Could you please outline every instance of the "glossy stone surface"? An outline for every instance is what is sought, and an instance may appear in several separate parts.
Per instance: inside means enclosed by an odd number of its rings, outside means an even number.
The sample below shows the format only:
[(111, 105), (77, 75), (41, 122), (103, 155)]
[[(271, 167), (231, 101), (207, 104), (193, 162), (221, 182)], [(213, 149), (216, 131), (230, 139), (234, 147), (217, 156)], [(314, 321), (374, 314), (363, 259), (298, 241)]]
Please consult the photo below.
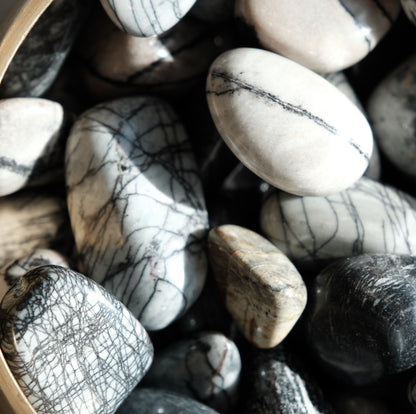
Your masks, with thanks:
[(49, 264), (56, 265), (67, 268), (69, 268), (68, 260), (61, 254), (51, 249), (44, 249), (40, 248), (35, 250), (29, 254), (11, 261), (0, 269), (0, 302), (3, 297), (9, 288), (13, 286), (26, 272), (35, 267)]
[(314, 269), (334, 259), (366, 253), (416, 254), (416, 200), (405, 193), (367, 178), (363, 177), (352, 187), (342, 192), (326, 197), (299, 197), (280, 192), (274, 192), (264, 202), (261, 213), (261, 226), (263, 233), (299, 267)]
[(318, 384), (296, 356), (280, 346), (273, 350), (257, 352), (250, 365), (247, 393), (242, 397), (244, 402), (243, 414), (271, 414), (277, 413), (300, 414), (336, 414), (326, 400)]
[(179, 394), (164, 390), (155, 388), (136, 388), (120, 407), (117, 411), (117, 414), (157, 414), (161, 413), (166, 414), (219, 414), (209, 407), (204, 405), (193, 399)]
[(95, 99), (100, 100), (138, 93), (158, 93), (183, 95), (199, 81), (203, 80), (210, 65), (216, 56), (224, 50), (228, 41), (223, 30), (222, 33), (208, 25), (191, 18), (185, 18), (171, 30), (163, 35), (146, 38), (135, 37), (121, 31), (103, 13), (94, 15), (91, 23), (83, 34), (79, 43), (79, 53), (83, 63), (82, 68), (82, 75), (89, 92)]
[(58, 266), (40, 266), (26, 273), (6, 295), (1, 306), (1, 326), (2, 330), (1, 347), (8, 363), (17, 381), (38, 414), (57, 414), (81, 412), (86, 414), (113, 413), (144, 375), (152, 362), (153, 348), (146, 332), (137, 320), (123, 305), (96, 283), (80, 274)]
[(388, 374), (401, 372), (416, 365), (416, 258), (412, 256), (384, 255), (362, 255), (338, 261), (327, 267), (317, 276), (313, 287), (311, 300), (313, 304), (308, 319), (308, 339), (321, 365), (332, 374), (343, 381), (354, 384), (365, 384), (374, 382)]
[(59, 196), (50, 194), (40, 190), (34, 191), (22, 191), (9, 196), (0, 198), (0, 268), (11, 261), (29, 254), (38, 248), (54, 248), (65, 253), (71, 246), (71, 232), (65, 200)]
[(169, 1), (161, 0), (99, 0), (113, 22), (122, 30), (132, 35), (142, 37), (148, 37), (161, 34), (170, 29), (180, 21), (194, 4), (196, 0), (171, 0)]
[(199, 19), (212, 23), (220, 23), (228, 20), (232, 18), (233, 16), (234, 5), (235, 1), (233, 0), (198, 0), (192, 8), (190, 12)]
[(70, 51), (82, 22), (89, 9), (90, 0), (54, 0), (35, 25), (18, 50), (7, 71), (0, 87), (0, 97), (7, 97), (24, 96), (37, 97), (43, 95), (52, 84)]
[(239, 351), (235, 344), (222, 334), (214, 332), (202, 332), (189, 339), (183, 340), (170, 345), (155, 355), (155, 358), (150, 370), (145, 379), (146, 385), (162, 388), (192, 397), (209, 406), (222, 412), (229, 410), (235, 400), (241, 368), (241, 361)]
[(239, 226), (229, 225), (224, 225), (210, 230), (208, 241), (209, 254), (214, 275), (227, 308), (247, 340), (259, 348), (273, 348), (283, 340), (293, 327), (302, 313), (306, 305), (307, 295), (306, 287), (299, 272), (286, 256), (270, 242), (254, 232)]
[(274, 0), (262, 0), (260, 4), (257, 0), (236, 0), (236, 15), (254, 30), (256, 37), (265, 48), (285, 56), (315, 71), (322, 73), (339, 71), (354, 64), (363, 58), (372, 50), (391, 27), (400, 12), (400, 0), (345, 0), (341, 1), (325, 0), (296, 0), (288, 2), (278, 2)]
[(219, 56), (211, 66), (207, 81), (207, 99), (213, 119), (222, 138), (244, 165), (270, 184), (293, 194), (306, 195), (324, 195), (340, 191), (351, 185), (361, 177), (368, 165), (373, 145), (372, 132), (364, 116), (349, 99), (321, 77), (296, 63), (274, 53), (258, 49), (238, 48), (226, 52)]
[(407, 16), (412, 23), (416, 25), (416, 1), (414, 0), (401, 0), (402, 7)]
[(63, 167), (65, 143), (69, 127), (68, 119), (63, 108), (59, 103), (39, 98), (9, 98), (0, 101), (0, 196), (11, 194), (26, 186), (49, 183), (63, 177)]
[(400, 170), (409, 175), (414, 179), (416, 178), (416, 168), (415, 164), (416, 154), (416, 78), (414, 74), (416, 70), (416, 55), (413, 54), (380, 83), (370, 96), (367, 106), (368, 116), (378, 143), (380, 148), (386, 157)]
[(156, 98), (146, 97), (131, 97), (104, 103), (93, 108), (85, 113), (77, 120), (67, 143), (66, 162), (66, 172), (69, 212), (77, 248), (83, 263), (83, 272), (101, 284), (123, 302), (148, 330), (163, 329), (193, 304), (201, 291), (206, 277), (207, 261), (203, 244), (208, 226), (208, 222), (200, 180), (187, 135), (177, 116), (168, 104)]

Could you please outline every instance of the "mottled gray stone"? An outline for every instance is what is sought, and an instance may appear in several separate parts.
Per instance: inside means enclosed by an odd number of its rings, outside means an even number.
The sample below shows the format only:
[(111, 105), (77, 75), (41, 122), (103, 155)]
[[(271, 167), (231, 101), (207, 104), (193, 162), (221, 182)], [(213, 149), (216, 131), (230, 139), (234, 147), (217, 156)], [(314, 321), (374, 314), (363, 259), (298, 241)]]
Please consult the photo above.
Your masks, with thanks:
[(416, 365), (416, 257), (407, 255), (366, 254), (337, 261), (326, 268), (315, 278), (311, 293), (311, 301), (313, 305), (309, 310), (307, 321), (308, 340), (321, 366), (332, 375), (345, 382), (357, 385), (373, 383), (388, 375), (404, 371)]
[(154, 361), (144, 381), (146, 385), (162, 388), (192, 397), (209, 406), (221, 412), (229, 410), (235, 402), (241, 367), (241, 361), (239, 351), (235, 344), (222, 334), (214, 332), (202, 332), (189, 339), (183, 340), (170, 345), (155, 355)]
[(161, 413), (166, 414), (219, 414), (209, 407), (204, 405), (193, 399), (165, 390), (153, 388), (136, 388), (120, 407), (117, 411), (117, 414), (157, 414)]
[(296, 323), (306, 306), (307, 296), (306, 287), (301, 276), (295, 267), (285, 255), (270, 242), (256, 233), (242, 227), (233, 225), (223, 225), (211, 230), (208, 239), (209, 254), (215, 278), (219, 287), (226, 306), (239, 328), (249, 342), (260, 348), (272, 348), (279, 344), (287, 335)]
[(181, 20), (194, 4), (196, 0), (99, 0), (109, 16), (118, 27), (120, 29), (132, 35), (142, 37), (148, 37), (162, 34), (170, 29)]
[(5, 296), (1, 304), (0, 322), (2, 332), (1, 347), (5, 357), (19, 385), (38, 414), (71, 414), (78, 412), (88, 414), (112, 414), (142, 378), (152, 362), (153, 348), (146, 331), (124, 306), (95, 282), (76, 272), (57, 266), (46, 265), (35, 268), (24, 275)]
[(63, 108), (59, 103), (44, 99), (36, 98), (12, 98), (0, 100), (0, 196), (11, 194), (25, 187), (55, 182), (64, 178), (64, 159), (65, 143), (69, 130), (69, 119)]
[(183, 313), (195, 302), (203, 287), (207, 270), (207, 262), (204, 245), (208, 224), (207, 213), (197, 167), (185, 129), (170, 106), (160, 99), (149, 97), (129, 97), (101, 104), (84, 113), (76, 122), (68, 140), (66, 156), (66, 172), (69, 214), (77, 248), (83, 263), (83, 273), (100, 283), (123, 302), (148, 330), (163, 329)]
[(220, 23), (226, 21), (233, 17), (234, 6), (235, 0), (198, 0), (189, 12), (199, 19), (212, 23)]
[(90, 0), (55, 0), (40, 18), (24, 41), (10, 64), (0, 87), (0, 97), (26, 96), (37, 97), (43, 95), (53, 82), (70, 51), (79, 29), (80, 25), (89, 9)]
[(374, 132), (375, 137), (383, 154), (399, 169), (416, 180), (416, 100), (416, 55), (414, 54), (402, 63), (378, 85), (369, 98), (367, 105), (368, 116)]
[(416, 254), (416, 199), (392, 187), (381, 184), (364, 176), (353, 186), (342, 192), (324, 197), (299, 197), (276, 191), (270, 194), (263, 204), (261, 215), (261, 226), (263, 233), (299, 267), (315, 269), (334, 259), (366, 253)]

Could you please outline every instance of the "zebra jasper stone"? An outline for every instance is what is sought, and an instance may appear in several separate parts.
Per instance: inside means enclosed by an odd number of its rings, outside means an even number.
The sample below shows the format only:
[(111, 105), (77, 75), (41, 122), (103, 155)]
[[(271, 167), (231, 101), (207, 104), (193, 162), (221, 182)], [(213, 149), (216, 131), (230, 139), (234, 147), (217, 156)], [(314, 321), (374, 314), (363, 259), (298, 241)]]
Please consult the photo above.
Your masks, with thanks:
[(84, 273), (101, 284), (123, 302), (148, 330), (163, 329), (193, 304), (203, 288), (207, 269), (207, 260), (203, 245), (208, 225), (207, 213), (197, 168), (185, 130), (170, 106), (157, 98), (145, 97), (129, 97), (101, 104), (83, 114), (76, 122), (68, 141), (66, 156), (66, 171), (69, 213), (77, 248), (83, 263)]
[(77, 412), (88, 414), (112, 414), (142, 378), (152, 362), (153, 348), (146, 331), (126, 308), (103, 288), (90, 279), (80, 274), (58, 266), (47, 265), (35, 268), (24, 275), (5, 296), (1, 306), (0, 321), (2, 333), (1, 347), (7, 361), (19, 385), (38, 414), (71, 414)]

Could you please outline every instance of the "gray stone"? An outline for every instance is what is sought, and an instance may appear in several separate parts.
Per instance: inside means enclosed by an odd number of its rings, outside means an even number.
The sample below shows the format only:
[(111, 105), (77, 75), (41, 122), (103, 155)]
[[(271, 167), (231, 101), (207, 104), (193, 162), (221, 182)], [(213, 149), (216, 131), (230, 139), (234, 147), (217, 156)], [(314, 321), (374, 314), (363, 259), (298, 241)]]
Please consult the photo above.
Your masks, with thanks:
[(402, 7), (405, 13), (411, 22), (416, 25), (416, 1), (414, 0), (401, 0)]

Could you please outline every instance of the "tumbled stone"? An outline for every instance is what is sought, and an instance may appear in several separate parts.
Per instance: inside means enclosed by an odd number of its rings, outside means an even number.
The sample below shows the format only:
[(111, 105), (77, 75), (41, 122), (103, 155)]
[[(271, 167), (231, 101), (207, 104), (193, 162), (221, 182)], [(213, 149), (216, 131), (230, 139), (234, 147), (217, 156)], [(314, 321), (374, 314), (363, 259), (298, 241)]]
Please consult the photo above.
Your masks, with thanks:
[(161, 0), (99, 0), (113, 22), (122, 30), (132, 35), (142, 37), (148, 37), (162, 34), (170, 29), (181, 20), (194, 4), (196, 0), (173, 0), (169, 1)]
[(412, 23), (416, 25), (416, 1), (414, 0), (401, 0), (402, 7), (406, 15)]
[(74, 125), (68, 140), (66, 158), (66, 172), (69, 214), (77, 248), (83, 263), (83, 273), (100, 283), (123, 302), (148, 330), (163, 329), (193, 304), (202, 290), (207, 270), (207, 261), (203, 244), (208, 226), (208, 222), (200, 180), (187, 135), (177, 116), (168, 104), (156, 98), (146, 97), (129, 97), (101, 104), (81, 115)]
[(243, 414), (266, 414), (277, 413), (300, 414), (335, 414), (334, 410), (326, 400), (321, 389), (315, 379), (310, 374), (301, 361), (296, 356), (280, 346), (272, 350), (258, 352), (251, 362), (248, 376), (247, 393), (241, 396), (243, 400)]
[(35, 267), (48, 264), (57, 265), (62, 267), (69, 268), (68, 260), (60, 253), (51, 249), (41, 249), (36, 249), (28, 255), (11, 261), (0, 269), (0, 302), (3, 297), (9, 288), (13, 286), (26, 272)]
[(24, 96), (37, 97), (43, 95), (52, 84), (70, 51), (78, 32), (81, 23), (84, 19), (89, 10), (90, 0), (54, 0), (35, 25), (23, 42), (8, 68), (0, 87), (0, 97), (7, 97)]
[(154, 388), (136, 388), (120, 407), (117, 411), (117, 414), (155, 414), (159, 413), (168, 414), (219, 414), (209, 407), (200, 403), (193, 399), (165, 390)]
[(369, 119), (373, 129), (375, 137), (384, 155), (400, 170), (416, 179), (416, 168), (415, 164), (416, 154), (416, 142), (414, 138), (416, 133), (416, 79), (414, 75), (416, 68), (416, 55), (413, 55), (400, 65), (378, 85), (371, 95), (368, 101), (367, 107)]
[(0, 321), (2, 330), (1, 347), (7, 361), (19, 385), (38, 414), (70, 413), (81, 412), (86, 414), (113, 413), (144, 375), (152, 362), (153, 348), (146, 331), (134, 317), (123, 305), (96, 283), (80, 274), (58, 266), (49, 266), (36, 267), (24, 275), (5, 296), (1, 305)]
[(222, 137), (241, 162), (267, 182), (290, 193), (302, 195), (324, 195), (340, 191), (351, 185), (361, 177), (368, 165), (373, 145), (372, 132), (365, 118), (356, 106), (335, 87), (318, 75), (299, 65), (277, 54), (258, 49), (240, 48), (225, 52), (216, 59), (210, 69), (207, 82), (207, 98), (213, 119)]
[(52, 248), (65, 253), (72, 248), (72, 240), (70, 224), (67, 215), (66, 203), (63, 197), (49, 194), (42, 190), (32, 191), (27, 190), (8, 196), (0, 198), (0, 268), (11, 261), (29, 254), (38, 248)]
[(210, 23), (221, 23), (230, 19), (233, 17), (234, 3), (236, 2), (233, 0), (198, 0), (189, 12), (199, 19), (206, 21)]
[(256, 233), (242, 227), (231, 225), (223, 225), (210, 231), (208, 241), (209, 253), (214, 274), (227, 308), (247, 340), (260, 348), (272, 348), (279, 344), (291, 330), (301, 315), (306, 305), (307, 297), (306, 287), (301, 276), (295, 267), (285, 255), (271, 243)]
[(331, 260), (366, 253), (416, 254), (416, 199), (392, 187), (381, 184), (363, 176), (354, 186), (342, 192), (324, 197), (299, 197), (281, 192), (273, 192), (264, 202), (261, 213), (261, 227), (264, 234), (298, 266), (312, 269), (321, 266)]
[(366, 254), (340, 260), (325, 268), (315, 279), (312, 294), (312, 305), (308, 318), (308, 339), (321, 365), (330, 373), (343, 381), (358, 385), (372, 383), (387, 375), (404, 371), (416, 365), (416, 258), (408, 255), (370, 255)]
[(265, 48), (285, 56), (315, 71), (322, 73), (339, 71), (356, 63), (367, 55), (373, 49), (392, 26), (400, 12), (400, 0), (383, 0), (379, 1), (365, 0), (351, 0), (334, 2), (330, 0), (303, 0), (291, 2), (277, 2), (273, 0), (264, 0), (260, 3), (256, 0), (236, 0), (236, 15), (254, 30), (256, 37)]
[(170, 31), (157, 37), (143, 38), (135, 37), (119, 30), (104, 13), (96, 15), (79, 41), (79, 54), (82, 60), (82, 76), (91, 96), (100, 100), (138, 93), (166, 94), (185, 95), (199, 81), (203, 82), (207, 71), (214, 58), (223, 51), (229, 42), (224, 31), (215, 30), (210, 26), (191, 18), (185, 18)]
[(0, 196), (11, 194), (26, 186), (31, 186), (53, 182), (60, 178), (63, 179), (63, 169), (65, 142), (68, 133), (69, 123), (63, 108), (59, 103), (39, 98), (12, 98), (0, 100)]
[(168, 346), (155, 355), (154, 361), (144, 381), (147, 385), (165, 389), (195, 398), (201, 402), (222, 412), (230, 408), (235, 401), (241, 368), (241, 361), (238, 349), (234, 343), (222, 334), (214, 332), (202, 332), (189, 339), (182, 340)]

